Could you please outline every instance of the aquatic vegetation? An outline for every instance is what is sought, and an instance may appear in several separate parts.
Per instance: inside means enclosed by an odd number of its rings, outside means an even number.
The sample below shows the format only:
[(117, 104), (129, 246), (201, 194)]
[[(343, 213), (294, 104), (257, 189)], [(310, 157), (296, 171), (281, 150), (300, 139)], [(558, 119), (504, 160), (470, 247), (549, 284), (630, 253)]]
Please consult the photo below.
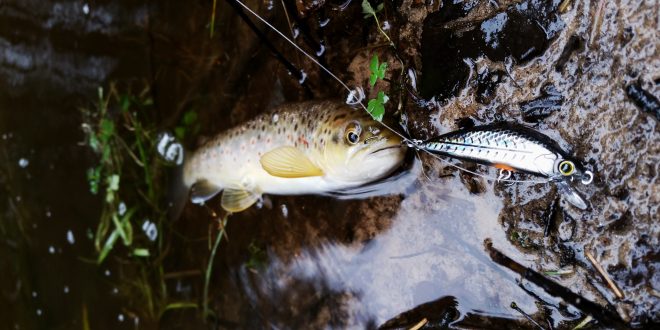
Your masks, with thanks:
[[(85, 145), (97, 156), (98, 164), (88, 169), (87, 176), (91, 193), (102, 197), (103, 202), (97, 227), (93, 237), (97, 253), (95, 260), (98, 265), (107, 262), (110, 257), (120, 261), (131, 275), (120, 284), (130, 288), (126, 292), (133, 292), (134, 308), (144, 308), (144, 315), (155, 320), (167, 310), (190, 307), (198, 304), (187, 302), (170, 302), (164, 277), (163, 260), (167, 254), (165, 244), (167, 209), (162, 205), (167, 205), (164, 190), (157, 187), (165, 186), (163, 174), (168, 165), (157, 156), (156, 149), (156, 129), (148, 124), (153, 113), (153, 104), (148, 86), (134, 94), (130, 88), (124, 93), (120, 93), (116, 85), (111, 84), (106, 95), (103, 88), (98, 88), (98, 99), (95, 109), (82, 109), (83, 121), (82, 127), (86, 136)], [(180, 125), (176, 127), (176, 134), (183, 138), (196, 127), (196, 112), (190, 111), (183, 115)]]

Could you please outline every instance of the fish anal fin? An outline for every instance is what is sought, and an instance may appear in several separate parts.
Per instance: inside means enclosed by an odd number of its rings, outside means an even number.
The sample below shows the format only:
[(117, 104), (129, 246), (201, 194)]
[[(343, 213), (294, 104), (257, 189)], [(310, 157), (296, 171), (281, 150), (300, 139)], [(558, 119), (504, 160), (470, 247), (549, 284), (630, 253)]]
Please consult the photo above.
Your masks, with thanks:
[(213, 184), (207, 180), (201, 180), (196, 182), (192, 185), (190, 198), (193, 203), (198, 204), (202, 204), (206, 201), (212, 198), (220, 192), (222, 188), (218, 186)]
[(246, 190), (234, 189), (229, 188), (224, 190), (222, 196), (221, 201), (221, 205), (223, 209), (229, 212), (235, 213), (240, 212), (248, 208), (258, 201), (260, 197), (258, 194)]
[(261, 157), (260, 162), (264, 170), (273, 176), (287, 178), (295, 178), (321, 176), (324, 174), (322, 170), (312, 163), (312, 161), (301, 151), (295, 147), (287, 146), (283, 146), (275, 149), (266, 153)]

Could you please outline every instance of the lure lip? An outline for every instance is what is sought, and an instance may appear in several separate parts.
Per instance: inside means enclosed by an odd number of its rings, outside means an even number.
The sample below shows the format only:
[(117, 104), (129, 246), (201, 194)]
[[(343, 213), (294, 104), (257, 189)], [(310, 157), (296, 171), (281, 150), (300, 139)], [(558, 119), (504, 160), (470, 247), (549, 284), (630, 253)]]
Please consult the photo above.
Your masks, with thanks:
[(588, 208), (588, 205), (584, 198), (565, 180), (562, 180), (556, 183), (562, 195), (568, 203), (576, 207), (581, 210), (584, 210)]

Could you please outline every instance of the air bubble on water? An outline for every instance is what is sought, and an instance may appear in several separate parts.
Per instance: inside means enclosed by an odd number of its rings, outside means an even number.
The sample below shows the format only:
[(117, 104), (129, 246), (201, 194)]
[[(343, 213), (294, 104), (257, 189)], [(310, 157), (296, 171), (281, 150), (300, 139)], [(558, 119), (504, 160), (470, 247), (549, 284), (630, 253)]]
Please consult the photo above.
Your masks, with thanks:
[(86, 3), (84, 4), (83, 5), (82, 10), (85, 15), (88, 15), (90, 11), (89, 5)]
[(279, 118), (278, 114), (273, 114), (272, 118), (272, 122), (275, 123), (277, 123), (279, 119)]
[(55, 247), (53, 246), (49, 246), (48, 251), (50, 254), (54, 254), (55, 252)]
[(123, 322), (124, 320), (124, 315), (120, 313), (117, 318), (119, 322)]
[(316, 52), (316, 56), (322, 56), (324, 54), (325, 50), (325, 48), (323, 44), (320, 44), (320, 49)]
[(67, 241), (69, 244), (73, 245), (75, 242), (75, 238), (73, 233), (72, 230), (68, 230), (66, 235)]
[(63, 291), (66, 295), (67, 294), (71, 291), (70, 290), (68, 286), (64, 286)]
[(183, 164), (183, 160), (184, 154), (182, 145), (178, 143), (174, 143), (169, 146), (165, 155), (165, 158), (169, 161), (173, 162), (177, 165), (179, 165)]
[(112, 294), (117, 295), (119, 293), (119, 289), (116, 287), (114, 287), (112, 291)]
[(286, 205), (284, 204), (282, 204), (281, 207), (281, 211), (283, 216), (286, 218), (288, 217), (288, 209)]
[(20, 158), (18, 162), (19, 167), (24, 168), (26, 168), (29, 164), (29, 160), (25, 158)]
[(118, 214), (119, 216), (123, 216), (126, 212), (127, 208), (125, 203), (123, 201), (119, 203), (118, 208)]
[(146, 219), (142, 226), (142, 228), (148, 238), (152, 242), (156, 240), (158, 235), (158, 231), (157, 227), (155, 223), (151, 222), (147, 219)]
[(41, 316), (42, 314), (43, 313), (41, 309), (37, 309), (36, 312), (37, 316)]
[(177, 165), (181, 165), (183, 162), (184, 153), (183, 146), (178, 142), (176, 140), (174, 136), (168, 132), (163, 132), (165, 133), (161, 133), (158, 139), (157, 150), (160, 156), (164, 158), (167, 162), (173, 162)]
[(16, 196), (15, 198), (16, 202), (20, 202), (22, 200), (21, 196)]
[(36, 291), (32, 291), (32, 297), (35, 298), (39, 295), (38, 294)]
[(50, 210), (46, 210), (46, 213), (45, 214), (47, 218), (49, 218), (53, 215), (52, 214)]
[(109, 277), (111, 274), (110, 270), (108, 269), (106, 269), (104, 273), (105, 276)]
[(301, 77), (298, 82), (302, 85), (305, 81), (307, 77), (307, 74), (302, 70), (300, 70), (301, 76)]

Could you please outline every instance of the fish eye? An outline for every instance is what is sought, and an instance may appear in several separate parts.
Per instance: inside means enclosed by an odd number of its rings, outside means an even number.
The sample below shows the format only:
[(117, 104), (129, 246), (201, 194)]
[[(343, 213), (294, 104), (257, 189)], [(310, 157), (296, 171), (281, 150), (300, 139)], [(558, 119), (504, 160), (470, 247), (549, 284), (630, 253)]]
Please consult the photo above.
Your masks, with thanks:
[(351, 144), (355, 144), (357, 143), (359, 139), (359, 135), (353, 130), (348, 130), (346, 136), (346, 140)]
[(562, 161), (559, 165), (559, 172), (564, 176), (568, 176), (572, 175), (575, 171), (575, 165), (570, 161), (564, 160), (566, 161)]
[(350, 122), (352, 123), (349, 123), (345, 131), (345, 135), (346, 141), (350, 144), (357, 144), (359, 141), (361, 130), (361, 128), (359, 124), (355, 122)]

